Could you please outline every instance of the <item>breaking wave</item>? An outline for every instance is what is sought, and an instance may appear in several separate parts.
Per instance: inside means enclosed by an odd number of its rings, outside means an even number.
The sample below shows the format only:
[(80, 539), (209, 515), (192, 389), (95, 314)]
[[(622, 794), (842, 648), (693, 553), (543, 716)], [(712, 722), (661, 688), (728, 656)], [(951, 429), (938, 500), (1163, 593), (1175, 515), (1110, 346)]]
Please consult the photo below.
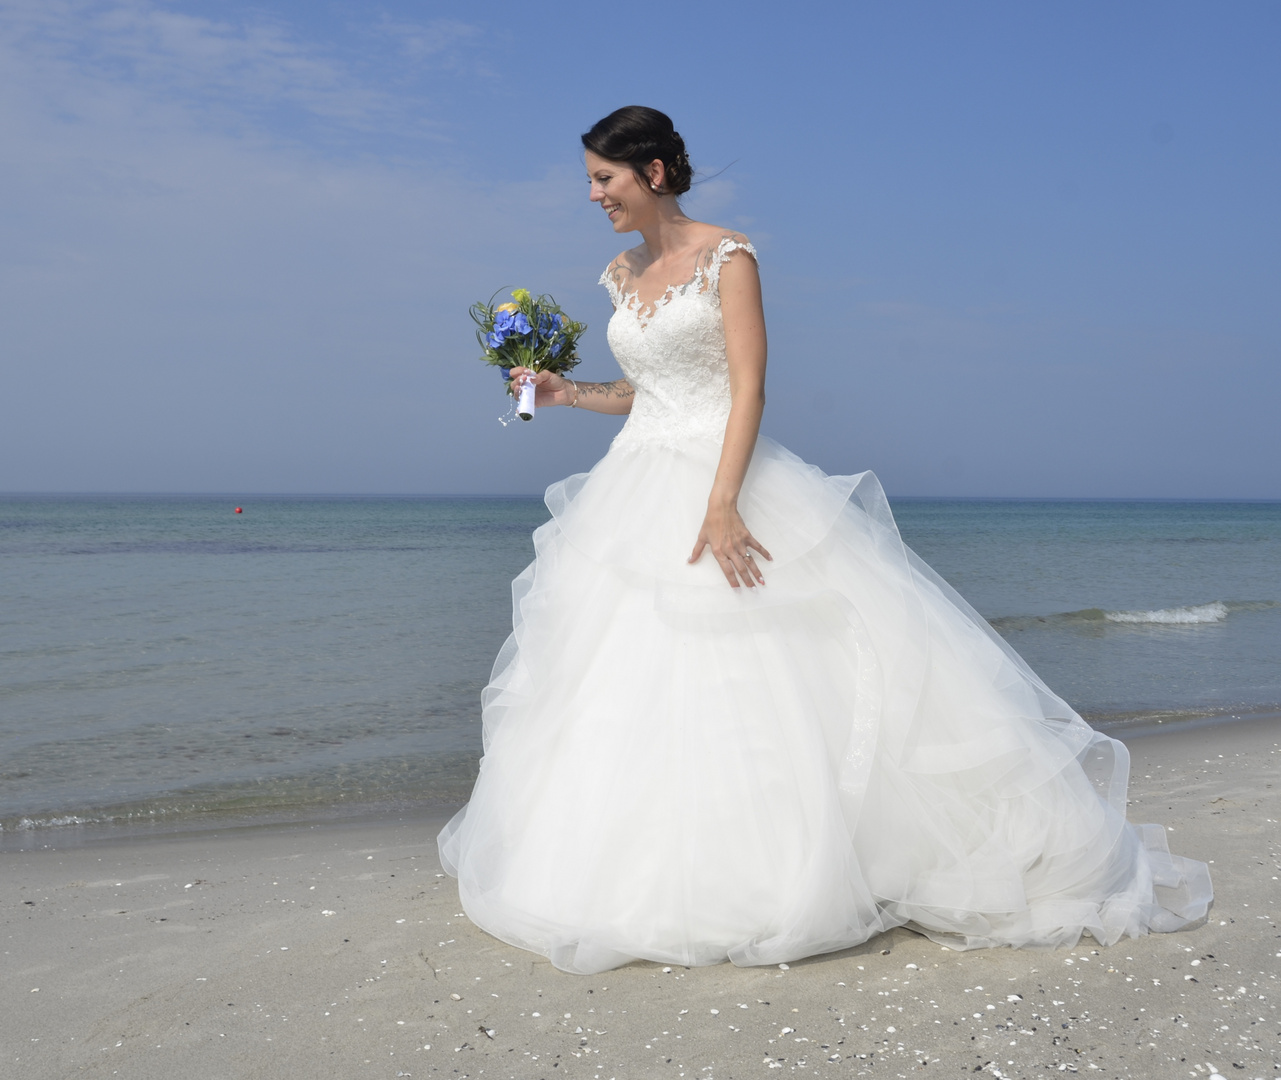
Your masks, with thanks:
[(1147, 610), (1109, 610), (1095, 608), (1045, 615), (1019, 615), (994, 618), (990, 623), (998, 632), (1005, 633), (1056, 625), (1101, 630), (1109, 624), (1139, 626), (1193, 626), (1222, 624), (1234, 613), (1269, 609), (1279, 606), (1277, 601), (1213, 601), (1208, 603)]
[(1140, 623), (1181, 625), (1222, 622), (1228, 617), (1229, 609), (1224, 602), (1216, 601), (1207, 604), (1143, 611), (1108, 611), (1103, 614), (1107, 621), (1119, 623)]

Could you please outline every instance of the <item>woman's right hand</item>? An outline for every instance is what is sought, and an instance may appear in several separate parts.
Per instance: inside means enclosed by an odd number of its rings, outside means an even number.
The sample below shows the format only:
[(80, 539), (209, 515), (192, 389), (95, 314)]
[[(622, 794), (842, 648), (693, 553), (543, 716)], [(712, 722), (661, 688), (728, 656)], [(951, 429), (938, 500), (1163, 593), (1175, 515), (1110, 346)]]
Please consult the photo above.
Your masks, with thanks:
[(519, 393), (522, 383), (532, 382), (535, 387), (535, 407), (540, 408), (556, 405), (569, 405), (574, 396), (570, 383), (559, 374), (544, 370), (538, 371), (518, 366), (510, 369), (510, 373), (514, 395)]

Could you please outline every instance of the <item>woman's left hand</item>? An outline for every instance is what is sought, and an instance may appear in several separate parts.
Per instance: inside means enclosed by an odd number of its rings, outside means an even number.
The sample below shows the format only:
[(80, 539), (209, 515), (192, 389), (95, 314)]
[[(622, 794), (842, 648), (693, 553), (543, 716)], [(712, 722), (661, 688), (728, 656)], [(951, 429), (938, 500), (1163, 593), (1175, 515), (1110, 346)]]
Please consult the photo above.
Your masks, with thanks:
[(532, 383), (535, 388), (535, 404), (537, 408), (544, 408), (556, 405), (569, 405), (574, 398), (569, 389), (569, 381), (559, 374), (548, 371), (539, 371), (519, 366), (509, 369), (508, 374), (511, 380), (513, 397), (517, 397), (524, 383)]
[(689, 562), (697, 562), (704, 550), (709, 548), (732, 588), (739, 588), (741, 584), (751, 588), (765, 584), (764, 578), (757, 563), (755, 554), (772, 561), (772, 556), (750, 533), (736, 507), (709, 507)]

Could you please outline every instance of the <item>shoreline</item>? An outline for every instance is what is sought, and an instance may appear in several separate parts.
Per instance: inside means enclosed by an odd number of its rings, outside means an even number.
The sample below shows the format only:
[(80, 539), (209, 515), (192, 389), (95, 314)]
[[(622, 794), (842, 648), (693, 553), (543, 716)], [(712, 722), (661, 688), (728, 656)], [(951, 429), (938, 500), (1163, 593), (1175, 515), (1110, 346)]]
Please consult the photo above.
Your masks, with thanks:
[(1083, 715), (1084, 719), (1096, 730), (1123, 741), (1208, 728), (1218, 728), (1238, 724), (1281, 724), (1281, 711), (1273, 704), (1252, 709), (1238, 708), (1183, 710), (1148, 710), (1116, 713)]
[(289, 833), (301, 830), (341, 830), (388, 827), (411, 822), (439, 822), (441, 826), (465, 804), (426, 799), (416, 802), (407, 800), (331, 807), (322, 812), (313, 806), (296, 813), (245, 814), (232, 811), (217, 811), (146, 822), (49, 825), (0, 834), (0, 861), (10, 854), (78, 850), (92, 848), (168, 843), (195, 842), (207, 837), (225, 837), (253, 833)]
[(1131, 821), (1165, 824), (1175, 853), (1211, 861), (1217, 899), (1206, 922), (1183, 931), (1098, 946), (1087, 936), (1074, 949), (949, 951), (903, 928), (852, 949), (775, 968), (682, 968), (641, 962), (597, 976), (566, 976), (540, 958), (491, 939), (458, 915), (457, 888), (438, 866), (434, 838), (444, 811), (368, 821), (251, 825), (0, 854), (0, 933), (6, 977), (0, 987), (0, 1028), (11, 1068), (28, 1080), (122, 1075), (151, 1080), (186, 1070), (207, 1078), (351, 1076), (548, 1077), (747, 1077), (782, 1068), (801, 1075), (860, 1076), (937, 1075), (958, 1070), (1008, 1078), (1077, 1071), (1108, 1077), (1272, 1076), (1281, 971), (1277, 939), (1281, 835), (1281, 727), (1242, 721), (1135, 738), (1131, 744)]
[[(81, 808), (68, 811), (45, 811), (15, 819), (14, 815), (0, 823), (0, 853), (32, 850), (57, 849), (187, 835), (195, 836), (243, 828), (288, 828), (362, 822), (375, 823), (414, 818), (448, 818), (466, 802), (456, 783), (448, 795), (396, 795), (382, 799), (247, 806), (241, 801), (182, 810), (147, 810), (147, 803)], [(1169, 737), (1201, 729), (1222, 730), (1239, 725), (1271, 725), (1281, 734), (1281, 711), (1270, 705), (1256, 710), (1148, 710), (1083, 717), (1098, 731), (1122, 741)], [(181, 802), (179, 795), (165, 797), (167, 802)]]

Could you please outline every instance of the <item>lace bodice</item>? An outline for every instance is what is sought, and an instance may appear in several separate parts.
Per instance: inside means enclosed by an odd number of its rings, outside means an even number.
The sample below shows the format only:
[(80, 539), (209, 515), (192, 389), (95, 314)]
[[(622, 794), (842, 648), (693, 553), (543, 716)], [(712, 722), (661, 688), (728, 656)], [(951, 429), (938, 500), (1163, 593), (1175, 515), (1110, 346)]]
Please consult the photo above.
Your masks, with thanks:
[(719, 292), (719, 276), (722, 265), (733, 252), (741, 249), (756, 259), (756, 251), (747, 241), (727, 235), (689, 281), (670, 287), (648, 312), (641, 306), (637, 292), (623, 292), (608, 271), (599, 280), (609, 291), (615, 310), (607, 329), (608, 344), (636, 393), (629, 418), (614, 441), (614, 447), (681, 446), (696, 438), (722, 441), (730, 407), (728, 369)]

